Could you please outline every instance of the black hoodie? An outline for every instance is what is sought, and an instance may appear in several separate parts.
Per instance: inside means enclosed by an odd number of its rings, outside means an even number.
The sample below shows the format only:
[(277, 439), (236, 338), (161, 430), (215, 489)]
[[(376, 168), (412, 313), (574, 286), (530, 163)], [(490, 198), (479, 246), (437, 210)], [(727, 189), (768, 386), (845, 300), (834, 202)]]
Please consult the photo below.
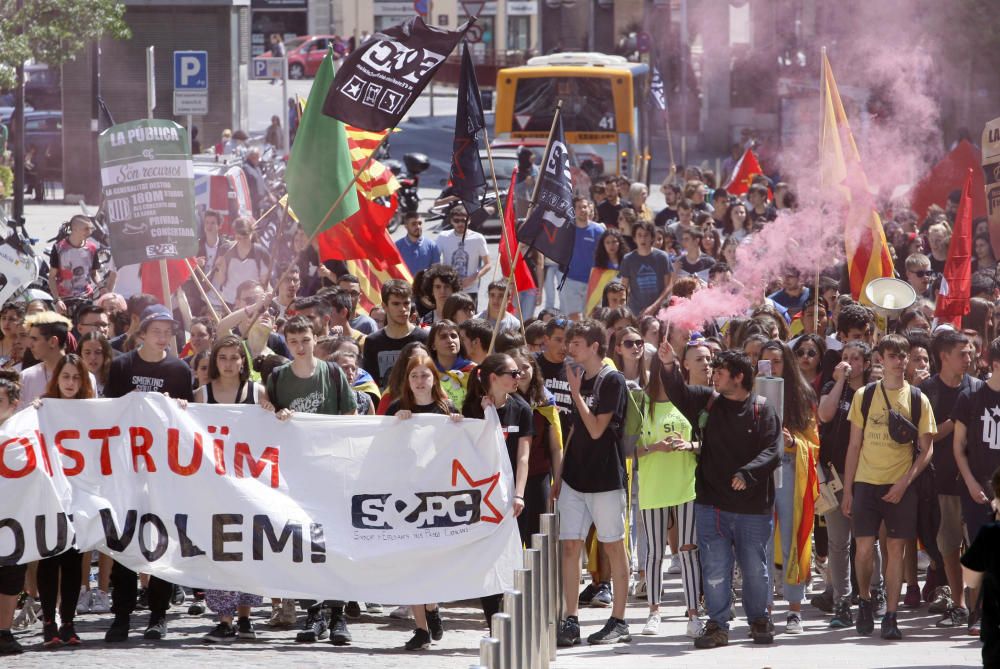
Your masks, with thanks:
[[(774, 408), (761, 401), (755, 410), (756, 398), (752, 392), (744, 401), (733, 401), (718, 395), (709, 413), (705, 427), (701, 434), (701, 446), (696, 473), (696, 503), (712, 506), (727, 512), (747, 514), (772, 514), (775, 495), (773, 473), (780, 463), (781, 423)], [(663, 370), (662, 381), (671, 400), (697, 430), (700, 414), (706, 407), (714, 390), (705, 386), (687, 386), (675, 363), (672, 371)], [(731, 481), (736, 473), (742, 474), (748, 487), (742, 491), (732, 490)]]

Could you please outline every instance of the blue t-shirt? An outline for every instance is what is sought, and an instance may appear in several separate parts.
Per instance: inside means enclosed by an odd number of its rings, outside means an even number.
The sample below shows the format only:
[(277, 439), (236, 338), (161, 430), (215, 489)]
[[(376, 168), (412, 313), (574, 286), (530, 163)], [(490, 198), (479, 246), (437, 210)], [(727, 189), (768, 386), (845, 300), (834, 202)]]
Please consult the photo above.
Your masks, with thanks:
[(441, 250), (435, 242), (424, 237), (413, 243), (408, 237), (404, 236), (396, 242), (396, 246), (412, 275), (427, 269), (432, 265), (441, 262)]
[(567, 274), (568, 279), (580, 282), (589, 282), (590, 273), (594, 265), (594, 258), (599, 238), (605, 232), (605, 227), (598, 223), (590, 221), (586, 228), (576, 227), (574, 245), (572, 257), (569, 263)]

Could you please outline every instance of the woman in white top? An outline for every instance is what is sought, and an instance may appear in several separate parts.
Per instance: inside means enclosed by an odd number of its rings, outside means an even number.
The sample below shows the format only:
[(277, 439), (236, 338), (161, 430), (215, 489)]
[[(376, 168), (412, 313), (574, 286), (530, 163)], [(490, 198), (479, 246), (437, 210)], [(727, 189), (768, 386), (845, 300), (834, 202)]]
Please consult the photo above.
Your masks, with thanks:
[(218, 286), (225, 300), (231, 305), (236, 302), (238, 287), (244, 282), (250, 280), (259, 281), (262, 285), (267, 286), (270, 257), (264, 247), (254, 242), (253, 222), (244, 218), (238, 218), (233, 222), (233, 226), (236, 242), (217, 263), (217, 267), (213, 277), (213, 283)]

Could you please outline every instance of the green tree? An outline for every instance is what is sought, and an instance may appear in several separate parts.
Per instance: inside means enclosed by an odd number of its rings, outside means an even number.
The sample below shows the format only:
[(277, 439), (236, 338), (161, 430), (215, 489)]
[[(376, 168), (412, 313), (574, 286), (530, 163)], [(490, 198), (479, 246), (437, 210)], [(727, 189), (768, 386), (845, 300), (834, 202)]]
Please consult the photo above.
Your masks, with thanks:
[(124, 20), (125, 5), (117, 0), (22, 0), (20, 9), (17, 0), (0, 0), (0, 89), (8, 89), (14, 86), (16, 65), (32, 59), (39, 63), (57, 66), (70, 59), (93, 41), (103, 36), (121, 39), (130, 38), (130, 31)]

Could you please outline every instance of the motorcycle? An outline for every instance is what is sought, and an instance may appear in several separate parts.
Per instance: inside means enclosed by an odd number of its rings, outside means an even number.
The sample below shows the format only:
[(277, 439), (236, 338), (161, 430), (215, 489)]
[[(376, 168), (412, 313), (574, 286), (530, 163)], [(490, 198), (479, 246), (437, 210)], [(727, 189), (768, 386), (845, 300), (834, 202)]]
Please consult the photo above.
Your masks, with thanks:
[[(393, 159), (388, 160), (384, 163), (396, 177), (400, 184), (400, 188), (396, 193), (398, 201), (398, 207), (387, 227), (389, 233), (393, 233), (398, 229), (407, 213), (418, 211), (420, 200), (418, 191), (420, 174), (430, 168), (430, 159), (423, 153), (408, 153), (403, 156), (403, 163)], [(401, 176), (405, 164), (406, 174)]]
[(33, 289), (43, 292), (48, 290), (47, 279), (49, 271), (45, 258), (36, 254), (33, 247), (37, 240), (29, 237), (22, 219), (7, 219), (6, 224), (9, 230), (0, 244), (0, 305), (15, 297), (21, 297), (28, 300), (33, 299)]

